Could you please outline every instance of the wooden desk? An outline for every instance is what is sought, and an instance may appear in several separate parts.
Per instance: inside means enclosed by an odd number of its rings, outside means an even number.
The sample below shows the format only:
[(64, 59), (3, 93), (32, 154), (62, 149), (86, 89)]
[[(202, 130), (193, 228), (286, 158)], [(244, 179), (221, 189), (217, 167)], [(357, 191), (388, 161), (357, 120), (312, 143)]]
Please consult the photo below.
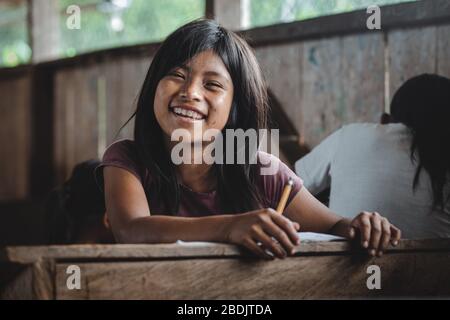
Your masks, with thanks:
[[(208, 243), (141, 245), (91, 245), (20, 247), (8, 247), (0, 249), (0, 261), (1, 297), (12, 299), (18, 298), (39, 299), (284, 299), (339, 298), (400, 298), (429, 297), (450, 298), (450, 239), (429, 240), (402, 240), (396, 248), (390, 248), (382, 257), (370, 258), (345, 242), (312, 242), (299, 245), (295, 256), (283, 260), (263, 261), (251, 258), (234, 245)], [(79, 266), (81, 273), (81, 289), (69, 290), (65, 284), (69, 275), (65, 273), (70, 264)], [(368, 290), (366, 283), (368, 276), (367, 267), (371, 265), (379, 265), (381, 272), (381, 289)]]

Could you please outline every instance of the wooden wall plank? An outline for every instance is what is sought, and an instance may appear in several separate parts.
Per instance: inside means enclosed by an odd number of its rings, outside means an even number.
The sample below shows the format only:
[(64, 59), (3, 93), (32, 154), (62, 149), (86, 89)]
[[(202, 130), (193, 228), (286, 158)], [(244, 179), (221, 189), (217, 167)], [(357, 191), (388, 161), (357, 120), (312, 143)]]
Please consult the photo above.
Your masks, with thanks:
[(105, 108), (101, 111), (104, 112), (103, 118), (106, 122), (105, 128), (106, 140), (104, 147), (106, 147), (112, 143), (119, 127), (120, 120), (116, 113), (119, 108), (120, 101), (120, 97), (122, 94), (122, 88), (121, 84), (123, 75), (121, 70), (122, 64), (117, 60), (115, 61), (111, 61), (104, 63), (103, 67), (104, 71), (106, 89), (105, 96)]
[[(10, 153), (11, 155), (13, 146), (10, 142), (9, 132), (14, 128), (11, 127), (12, 119), (12, 110), (11, 106), (13, 102), (13, 96), (5, 93), (12, 92), (13, 82), (3, 80), (0, 83), (0, 92), (4, 98), (0, 100), (0, 113), (3, 123), (0, 127), (0, 138), (4, 147), (0, 149), (0, 159), (1, 163), (0, 170), (0, 199), (7, 200), (13, 196), (11, 193), (13, 188), (12, 171), (13, 162), (8, 159)], [(4, 140), (8, 139), (8, 141)]]
[[(301, 42), (300, 43), (289, 44), (259, 47), (256, 47), (255, 54), (259, 63), (268, 87), (276, 100), (289, 118), (296, 131), (300, 133), (301, 127), (301, 119), (302, 113), (300, 107), (301, 94), (302, 90), (301, 85), (301, 68), (302, 46)], [(282, 146), (275, 147), (277, 142), (273, 142), (275, 148), (278, 148), (280, 154), (276, 154), (268, 148), (263, 148), (263, 150), (274, 154), (280, 158), (285, 164), (292, 165), (283, 151)], [(279, 123), (274, 126), (279, 127)], [(280, 136), (283, 134), (280, 131)]]
[(22, 200), (28, 197), (29, 189), (30, 146), (31, 132), (31, 120), (30, 116), (31, 110), (30, 102), (31, 92), (31, 73), (27, 73), (19, 76), (3, 79), (0, 82), (0, 115), (2, 121), (0, 138), (2, 146), (0, 156), (0, 201)]
[(303, 75), (302, 73), (303, 91), (302, 98), (300, 103), (303, 115), (301, 134), (308, 146), (313, 147), (329, 134), (340, 126), (341, 122), (338, 113), (338, 103), (342, 101), (341, 82), (340, 83), (341, 69), (340, 58), (342, 54), (341, 42), (340, 38), (334, 38), (310, 41), (305, 42), (303, 48)]
[[(55, 154), (55, 163), (58, 169), (57, 182), (61, 183), (67, 179), (75, 165), (90, 158), (101, 158), (105, 147), (117, 139), (133, 137), (133, 121), (121, 131), (117, 137), (118, 130), (132, 114), (135, 109), (135, 100), (141, 87), (151, 58), (122, 57), (113, 60), (64, 69), (57, 71), (55, 77)], [(106, 139), (103, 150), (99, 150), (100, 139)], [(107, 121), (101, 125), (99, 121)]]
[(119, 139), (128, 138), (133, 139), (134, 119), (119, 132), (120, 129), (134, 112), (136, 108), (137, 99), (151, 61), (151, 57), (134, 57), (132, 58), (122, 58), (105, 63), (104, 67), (107, 86), (106, 109), (107, 131), (107, 141), (106, 146)]
[(65, 162), (63, 165), (63, 173), (62, 180), (58, 183), (62, 183), (69, 178), (70, 174), (70, 169), (74, 166), (76, 162), (75, 157), (75, 144), (76, 138), (74, 134), (74, 130), (76, 125), (75, 118), (75, 111), (76, 107), (79, 102), (78, 99), (81, 93), (80, 90), (81, 85), (80, 84), (82, 80), (81, 69), (73, 69), (70, 74), (70, 78), (64, 79), (69, 81), (66, 86), (67, 94), (65, 101), (65, 108), (64, 117), (65, 125), (64, 130), (66, 130), (65, 140), (64, 142)]
[(437, 40), (437, 29), (434, 25), (430, 27), (418, 28), (406, 30), (396, 30), (388, 33), (389, 63), (390, 67), (389, 72), (389, 77), (390, 97), (391, 99), (396, 90), (407, 80), (412, 77), (424, 73), (436, 73), (437, 69), (436, 61), (437, 53), (436, 51), (437, 47), (436, 38)]
[(15, 163), (15, 175), (14, 180), (16, 184), (16, 197), (20, 199), (24, 199), (28, 197), (30, 171), (31, 133), (31, 78), (21, 78), (17, 83), (13, 91), (21, 94), (15, 95), (16, 99), (15, 103), (10, 106), (12, 108), (17, 108), (15, 115), (15, 129), (9, 133), (15, 132), (17, 140), (14, 142), (16, 151), (15, 156), (8, 155), (10, 160)]
[[(111, 61), (105, 65), (106, 69), (111, 69), (111, 75), (107, 77), (108, 88), (116, 88), (116, 91), (111, 91), (108, 89), (107, 101), (107, 145), (118, 139), (129, 138), (133, 137), (134, 120), (131, 122), (119, 132), (120, 127), (125, 123), (135, 110), (138, 94), (144, 80), (147, 69), (143, 69), (140, 60), (135, 58), (131, 59), (122, 58), (115, 61)], [(114, 73), (117, 77), (114, 78)]]
[(295, 43), (293, 44), (277, 45), (271, 46), (257, 47), (255, 53), (259, 62), (269, 88), (280, 103), (295, 126), (299, 133), (302, 113), (300, 108), (300, 104), (302, 89), (301, 75), (302, 47), (302, 43)]
[(80, 69), (79, 91), (74, 106), (75, 110), (74, 114), (75, 118), (73, 131), (71, 133), (75, 139), (74, 144), (75, 150), (74, 161), (72, 167), (77, 164), (88, 159), (97, 158), (98, 136), (98, 90), (99, 68), (100, 67), (96, 64)]
[(99, 67), (93, 64), (92, 66), (66, 69), (58, 71), (55, 76), (55, 135), (54, 139), (55, 145), (55, 163), (57, 170), (57, 183), (59, 184), (65, 181), (70, 175), (74, 166), (83, 161), (93, 158), (97, 158), (98, 130), (97, 123), (97, 82), (99, 75)]
[(339, 77), (341, 84), (341, 91), (340, 100), (336, 108), (337, 114), (344, 125), (353, 122), (378, 122), (384, 110), (384, 83), (385, 77), (384, 54), (384, 41), (382, 33), (374, 33), (364, 35), (348, 36), (341, 39), (342, 43), (341, 70)]
[[(124, 93), (122, 96), (122, 105), (120, 114), (121, 116), (121, 122), (119, 127), (123, 125), (133, 113), (136, 109), (140, 91), (142, 87), (149, 67), (153, 57), (138, 57), (132, 60), (128, 59), (124, 61), (123, 66), (124, 74), (123, 79)], [(134, 128), (134, 119), (119, 133), (119, 138), (133, 138)]]
[(55, 181), (63, 181), (63, 169), (65, 161), (65, 154), (64, 149), (65, 141), (65, 137), (67, 133), (65, 129), (65, 116), (64, 118), (65, 110), (65, 105), (64, 101), (66, 97), (66, 91), (62, 87), (64, 83), (66, 76), (66, 71), (58, 71), (55, 73), (54, 82), (55, 85), (54, 90), (54, 106), (53, 110), (54, 132), (53, 142), (54, 146), (53, 150), (54, 154), (53, 161), (54, 165)]
[(437, 63), (437, 71), (439, 75), (445, 76), (450, 78), (450, 25), (441, 26), (437, 27), (437, 37), (438, 49), (437, 56), (438, 54)]
[(303, 91), (301, 103), (301, 109), (303, 113), (302, 130), (302, 135), (309, 146), (314, 147), (327, 136), (343, 125), (354, 122), (377, 122), (383, 110), (384, 92), (384, 43), (382, 34), (377, 33), (309, 41), (304, 43), (302, 80), (303, 84)]

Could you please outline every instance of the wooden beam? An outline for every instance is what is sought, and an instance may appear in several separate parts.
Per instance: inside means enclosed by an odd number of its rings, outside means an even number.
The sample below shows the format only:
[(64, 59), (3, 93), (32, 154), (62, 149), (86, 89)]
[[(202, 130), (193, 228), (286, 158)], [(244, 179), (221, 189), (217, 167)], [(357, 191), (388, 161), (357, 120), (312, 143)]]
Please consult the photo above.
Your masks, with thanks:
[(8, 9), (18, 7), (24, 4), (25, 1), (26, 3), (26, 0), (2, 0), (0, 3), (0, 8), (4, 9)]
[(206, 0), (206, 12), (205, 16), (210, 19), (214, 19), (224, 27), (231, 30), (240, 30), (242, 26), (241, 17), (241, 0)]
[(59, 41), (60, 33), (59, 0), (48, 0), (44, 1), (34, 0), (28, 0), (28, 26), (30, 38), (30, 43), (32, 50), (32, 59), (33, 63), (52, 60), (59, 57)]
[(254, 46), (258, 46), (270, 44), (291, 42), (328, 37), (359, 33), (387, 32), (393, 29), (445, 24), (450, 22), (450, 1), (444, 0), (434, 0), (432, 1), (421, 1), (384, 6), (381, 7), (381, 31), (375, 31), (367, 29), (366, 22), (368, 15), (365, 9), (339, 14), (315, 18), (307, 20), (284, 23), (255, 28), (240, 32)]
[[(155, 259), (204, 257), (249, 257), (248, 253), (237, 246), (228, 244), (207, 242), (185, 242), (183, 243), (159, 244), (144, 244), (82, 245), (25, 246), (7, 247), (0, 248), (0, 262), (24, 264), (29, 264), (48, 259), (71, 260), (75, 261), (100, 259), (101, 260), (146, 259)], [(359, 250), (346, 241), (309, 241), (302, 243), (295, 248), (295, 255), (303, 256), (313, 253), (328, 254), (341, 254)], [(446, 251), (450, 250), (450, 239), (405, 240), (401, 240), (397, 247), (389, 247), (386, 253), (415, 251), (413, 252)]]

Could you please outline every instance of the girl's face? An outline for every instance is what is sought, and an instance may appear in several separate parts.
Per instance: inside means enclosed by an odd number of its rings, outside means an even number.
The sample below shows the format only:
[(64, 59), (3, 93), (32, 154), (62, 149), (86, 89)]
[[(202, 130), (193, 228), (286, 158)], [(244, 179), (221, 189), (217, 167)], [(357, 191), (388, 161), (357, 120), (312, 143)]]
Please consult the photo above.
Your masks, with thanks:
[(232, 104), (234, 88), (231, 77), (220, 57), (210, 50), (199, 53), (185, 65), (172, 70), (160, 80), (157, 87), (154, 102), (154, 110), (156, 118), (164, 133), (170, 138), (174, 130), (183, 128), (190, 132), (191, 142), (198, 141), (201, 136), (194, 136), (194, 126), (201, 129), (201, 133), (209, 129), (222, 130), (226, 125)]

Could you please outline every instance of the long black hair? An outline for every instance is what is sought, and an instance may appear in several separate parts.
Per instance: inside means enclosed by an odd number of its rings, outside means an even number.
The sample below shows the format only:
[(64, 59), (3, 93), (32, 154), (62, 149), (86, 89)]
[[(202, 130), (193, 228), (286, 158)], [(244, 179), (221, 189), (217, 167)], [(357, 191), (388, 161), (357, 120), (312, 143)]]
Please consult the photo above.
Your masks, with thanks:
[[(189, 23), (181, 27), (168, 36), (156, 53), (150, 66), (138, 98), (136, 111), (127, 122), (135, 116), (134, 138), (140, 157), (151, 174), (153, 186), (172, 215), (178, 211), (180, 202), (180, 184), (177, 180), (175, 168), (163, 143), (163, 132), (154, 115), (154, 99), (157, 86), (160, 80), (174, 68), (182, 66), (196, 55), (207, 50), (211, 50), (221, 58), (231, 77), (234, 87), (234, 93), (232, 105), (228, 121), (223, 131), (223, 146), (227, 145), (225, 129), (253, 129), (257, 131), (267, 127), (268, 102), (266, 85), (259, 66), (252, 50), (245, 40), (236, 34), (223, 28), (214, 20), (200, 19)], [(217, 179), (217, 191), (223, 211), (229, 213), (235, 213), (248, 211), (266, 206), (268, 202), (261, 195), (261, 191), (258, 186), (258, 166), (247, 162), (243, 164), (213, 164)], [(249, 144), (247, 140), (244, 147), (247, 154), (251, 157)], [(225, 153), (222, 158), (227, 159)]]
[(411, 159), (418, 164), (413, 183), (413, 189), (417, 187), (422, 169), (430, 175), (433, 194), (433, 208), (443, 208), (449, 199), (450, 195), (446, 195), (446, 187), (450, 174), (450, 79), (438, 75), (428, 74), (423, 74), (407, 80), (395, 94), (391, 103), (391, 113), (394, 122), (404, 123), (412, 131)]

